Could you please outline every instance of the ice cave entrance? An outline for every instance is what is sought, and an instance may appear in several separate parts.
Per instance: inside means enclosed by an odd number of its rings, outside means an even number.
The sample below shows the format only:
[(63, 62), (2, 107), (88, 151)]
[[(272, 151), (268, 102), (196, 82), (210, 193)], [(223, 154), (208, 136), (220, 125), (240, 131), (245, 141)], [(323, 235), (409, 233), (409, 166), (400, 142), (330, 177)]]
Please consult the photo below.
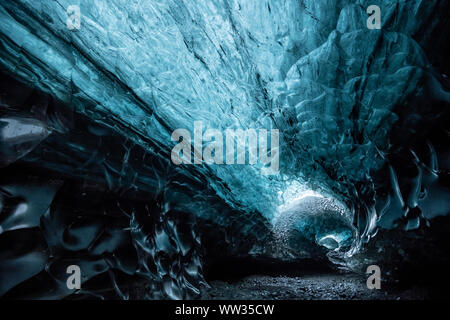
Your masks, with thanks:
[(299, 192), (298, 187), (289, 189), (281, 195), (284, 204), (279, 207), (272, 221), (274, 237), (277, 239), (277, 244), (287, 248), (296, 255), (305, 256), (312, 256), (316, 253), (318, 248), (336, 251), (341, 249), (350, 248), (355, 237), (356, 231), (352, 223), (353, 216), (348, 208), (338, 200), (330, 196), (322, 194), (314, 190), (304, 189)]

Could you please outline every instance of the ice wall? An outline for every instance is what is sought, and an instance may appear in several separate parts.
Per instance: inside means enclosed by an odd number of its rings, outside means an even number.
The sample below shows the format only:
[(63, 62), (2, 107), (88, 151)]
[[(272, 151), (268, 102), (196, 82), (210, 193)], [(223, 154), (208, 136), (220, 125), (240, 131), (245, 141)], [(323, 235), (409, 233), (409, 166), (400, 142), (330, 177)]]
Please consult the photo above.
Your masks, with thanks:
[[(19, 159), (58, 172), (106, 184), (109, 190), (130, 189), (159, 194), (164, 189), (178, 210), (225, 227), (236, 223), (241, 230), (258, 228), (256, 220), (263, 225), (261, 233), (250, 231), (257, 238), (267, 233), (267, 226), (287, 199), (286, 192), (293, 183), (337, 199), (348, 208), (347, 222), (355, 226), (353, 253), (374, 234), (378, 226), (390, 228), (402, 220), (406, 228), (413, 228), (428, 218), (448, 213), (448, 189), (442, 187), (439, 176), (442, 155), (427, 137), (433, 135), (431, 128), (441, 126), (438, 118), (450, 101), (449, 94), (442, 85), (444, 78), (430, 62), (428, 48), (431, 44), (446, 2), (435, 0), (358, 1), (332, 0), (306, 1), (250, 1), (244, 0), (202, 1), (88, 1), (7, 1), (0, 3), (0, 66), (5, 73), (54, 99), (56, 113), (37, 118), (38, 103), (31, 114), (23, 115), (5, 102), (2, 107), (1, 164), (8, 165)], [(202, 121), (205, 128), (230, 129), (275, 128), (280, 130), (280, 171), (277, 175), (263, 176), (257, 166), (195, 165), (170, 169), (169, 154), (173, 144), (169, 136), (177, 127), (192, 130), (194, 121)], [(381, 6), (382, 30), (369, 30), (366, 25), (368, 5)], [(68, 30), (66, 23), (69, 5), (78, 5), (81, 11), (80, 30)], [(2, 231), (38, 225), (39, 212), (24, 225), (11, 218), (1, 224)], [(164, 188), (171, 179), (167, 172), (172, 170), (183, 177), (177, 180), (183, 191), (179, 193)], [(14, 126), (26, 129), (28, 133), (10, 142)], [(167, 281), (168, 296), (186, 284)], [(115, 148), (103, 141), (113, 134), (123, 146)], [(36, 148), (42, 140), (53, 149), (51, 154)], [(84, 128), (76, 127), (87, 120), (72, 121), (71, 113), (90, 121)], [(149, 244), (137, 237), (136, 242), (144, 251)], [(142, 153), (130, 160), (135, 145)], [(402, 173), (401, 163), (412, 169)], [(69, 109), (61, 116), (60, 105)], [(153, 238), (161, 231), (150, 231)]]

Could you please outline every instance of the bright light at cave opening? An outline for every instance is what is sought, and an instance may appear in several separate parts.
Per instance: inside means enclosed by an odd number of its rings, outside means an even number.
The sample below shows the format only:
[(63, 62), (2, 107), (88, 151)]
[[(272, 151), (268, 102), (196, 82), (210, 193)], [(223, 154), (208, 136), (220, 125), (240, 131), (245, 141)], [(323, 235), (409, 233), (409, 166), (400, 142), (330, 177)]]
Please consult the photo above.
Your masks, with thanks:
[(287, 187), (284, 191), (279, 190), (278, 195), (280, 205), (279, 205), (275, 214), (275, 218), (281, 213), (287, 209), (291, 204), (307, 197), (315, 197), (324, 198), (324, 196), (316, 191), (310, 189), (304, 184), (298, 181), (291, 181)]
[[(305, 224), (300, 221), (304, 219), (307, 221), (309, 216), (313, 216), (320, 217), (316, 214), (323, 215), (323, 220), (316, 225), (315, 243), (328, 249), (336, 251), (340, 249), (343, 245), (347, 244), (352, 237), (352, 231), (348, 228), (342, 228), (342, 225), (337, 224), (338, 220), (342, 222), (348, 209), (337, 199), (331, 196), (325, 195), (309, 188), (304, 184), (298, 181), (295, 181), (290, 183), (286, 189), (278, 193), (280, 203), (272, 221), (274, 225), (279, 225), (281, 221), (288, 221), (292, 220), (289, 227), (289, 223), (283, 228), (273, 228), (279, 232), (291, 227), (294, 228)], [(334, 213), (336, 220), (334, 223), (332, 219), (328, 220), (336, 225), (333, 227), (323, 221), (330, 218), (330, 209)], [(324, 199), (324, 202), (317, 199), (311, 202), (305, 198), (317, 198)], [(296, 219), (292, 219), (292, 213), (298, 210), (298, 215)], [(306, 202), (306, 207), (302, 207), (303, 198)], [(307, 207), (312, 204), (316, 204), (317, 208)], [(319, 230), (325, 227), (325, 229)]]
[(328, 235), (321, 238), (317, 241), (318, 244), (327, 248), (327, 249), (334, 250), (338, 249), (340, 241), (339, 240), (335, 235)]

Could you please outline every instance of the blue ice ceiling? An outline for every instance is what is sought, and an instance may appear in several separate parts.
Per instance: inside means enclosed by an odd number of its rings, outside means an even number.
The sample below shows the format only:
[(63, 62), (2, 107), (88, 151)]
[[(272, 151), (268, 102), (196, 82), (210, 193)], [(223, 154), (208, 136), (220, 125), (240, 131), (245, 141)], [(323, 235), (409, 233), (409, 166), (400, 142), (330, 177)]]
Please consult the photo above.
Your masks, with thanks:
[[(85, 178), (105, 182), (111, 190), (124, 185), (156, 194), (170, 178), (166, 174), (170, 150), (174, 144), (169, 137), (176, 128), (192, 129), (194, 121), (202, 121), (204, 127), (224, 129), (267, 128), (280, 130), (280, 169), (277, 175), (263, 176), (258, 167), (243, 165), (182, 166), (176, 169), (189, 179), (180, 183), (181, 187), (191, 189), (191, 194), (172, 192), (170, 196), (177, 209), (224, 226), (231, 224), (222, 214), (224, 209), (238, 212), (237, 225), (256, 224), (255, 216), (269, 226), (279, 227), (280, 209), (290, 205), (312, 190), (338, 207), (334, 216), (302, 213), (295, 219), (299, 229), (320, 226), (307, 237), (312, 241), (329, 243), (324, 247), (336, 249), (336, 237), (344, 242), (353, 241), (353, 253), (374, 235), (377, 227), (393, 228), (400, 219), (405, 219), (406, 229), (418, 227), (423, 220), (448, 213), (448, 189), (440, 187), (439, 176), (440, 155), (432, 141), (424, 139), (418, 150), (414, 150), (419, 123), (434, 125), (428, 111), (434, 103), (449, 104), (450, 94), (442, 87), (442, 76), (431, 63), (426, 48), (438, 24), (430, 23), (444, 2), (436, 0), (355, 1), (337, 0), (260, 0), (185, 1), (179, 0), (13, 1), (7, 0), (0, 4), (0, 67), (8, 74), (32, 88), (42, 91), (76, 114), (92, 121), (85, 129), (93, 136), (101, 137), (113, 132), (124, 139), (124, 150), (110, 150), (98, 157), (87, 141), (64, 141), (59, 135), (76, 135), (77, 128), (49, 121), (26, 123), (41, 128), (32, 145), (19, 151), (14, 159), (39, 163), (46, 168)], [(44, 160), (32, 151), (42, 141), (54, 141), (66, 156)], [(370, 30), (366, 27), (367, 7), (374, 4), (382, 9), (382, 30)], [(80, 30), (69, 30), (66, 25), (69, 5), (78, 5), (81, 11)], [(146, 154), (134, 165), (129, 156), (134, 144)], [(414, 173), (403, 175), (397, 157), (403, 155)], [(138, 245), (145, 251), (145, 238), (136, 237)], [(1, 123), (9, 123), (18, 116), (8, 115)], [(316, 199), (316, 205), (328, 208), (329, 203)], [(156, 237), (156, 245), (165, 246), (163, 237)], [(85, 161), (76, 159), (84, 153), (91, 155)], [(137, 218), (130, 224), (137, 231)]]

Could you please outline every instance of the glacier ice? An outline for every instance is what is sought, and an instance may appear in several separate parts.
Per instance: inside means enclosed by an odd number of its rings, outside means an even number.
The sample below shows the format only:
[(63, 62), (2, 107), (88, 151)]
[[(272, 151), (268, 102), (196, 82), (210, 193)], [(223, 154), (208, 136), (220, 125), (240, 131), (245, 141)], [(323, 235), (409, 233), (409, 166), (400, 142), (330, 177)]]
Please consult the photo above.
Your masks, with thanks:
[[(447, 4), (438, 0), (314, 0), (258, 1), (236, 0), (206, 1), (44, 0), (7, 0), (0, 3), (0, 63), (3, 87), (0, 114), (0, 167), (4, 167), (0, 184), (0, 242), (10, 243), (11, 232), (30, 230), (30, 237), (41, 237), (37, 246), (11, 255), (0, 271), (0, 296), (26, 280), (46, 282), (35, 296), (40, 297), (52, 286), (53, 298), (61, 298), (71, 293), (64, 288), (64, 265), (77, 262), (86, 272), (84, 282), (107, 275), (119, 297), (177, 298), (196, 297), (204, 284), (201, 257), (215, 250), (213, 242), (228, 254), (277, 254), (265, 247), (272, 239), (288, 234), (286, 250), (302, 255), (327, 254), (327, 249), (350, 257), (375, 235), (379, 227), (414, 229), (435, 216), (449, 213), (448, 188), (442, 178), (448, 168), (447, 149), (434, 138), (448, 115), (449, 92), (443, 85), (446, 78), (432, 64), (442, 58), (430, 49)], [(263, 128), (280, 130), (280, 174), (266, 177), (254, 166), (207, 165), (174, 167), (170, 164), (171, 134), (176, 128), (193, 128), (193, 121), (202, 121), (208, 128), (229, 129)], [(293, 195), (291, 185), (301, 186), (297, 190), (313, 190), (324, 198), (315, 198), (313, 208), (327, 207), (329, 200), (340, 208), (306, 215), (298, 210), (279, 211)], [(366, 29), (366, 8), (373, 4), (382, 7), (382, 30)], [(79, 5), (82, 17), (80, 30), (69, 30), (66, 25), (68, 5)], [(22, 261), (33, 261), (33, 269), (6, 281), (2, 280)], [(144, 294), (124, 289), (120, 281), (140, 282), (148, 283)], [(311, 198), (298, 199), (297, 206), (307, 205)]]

